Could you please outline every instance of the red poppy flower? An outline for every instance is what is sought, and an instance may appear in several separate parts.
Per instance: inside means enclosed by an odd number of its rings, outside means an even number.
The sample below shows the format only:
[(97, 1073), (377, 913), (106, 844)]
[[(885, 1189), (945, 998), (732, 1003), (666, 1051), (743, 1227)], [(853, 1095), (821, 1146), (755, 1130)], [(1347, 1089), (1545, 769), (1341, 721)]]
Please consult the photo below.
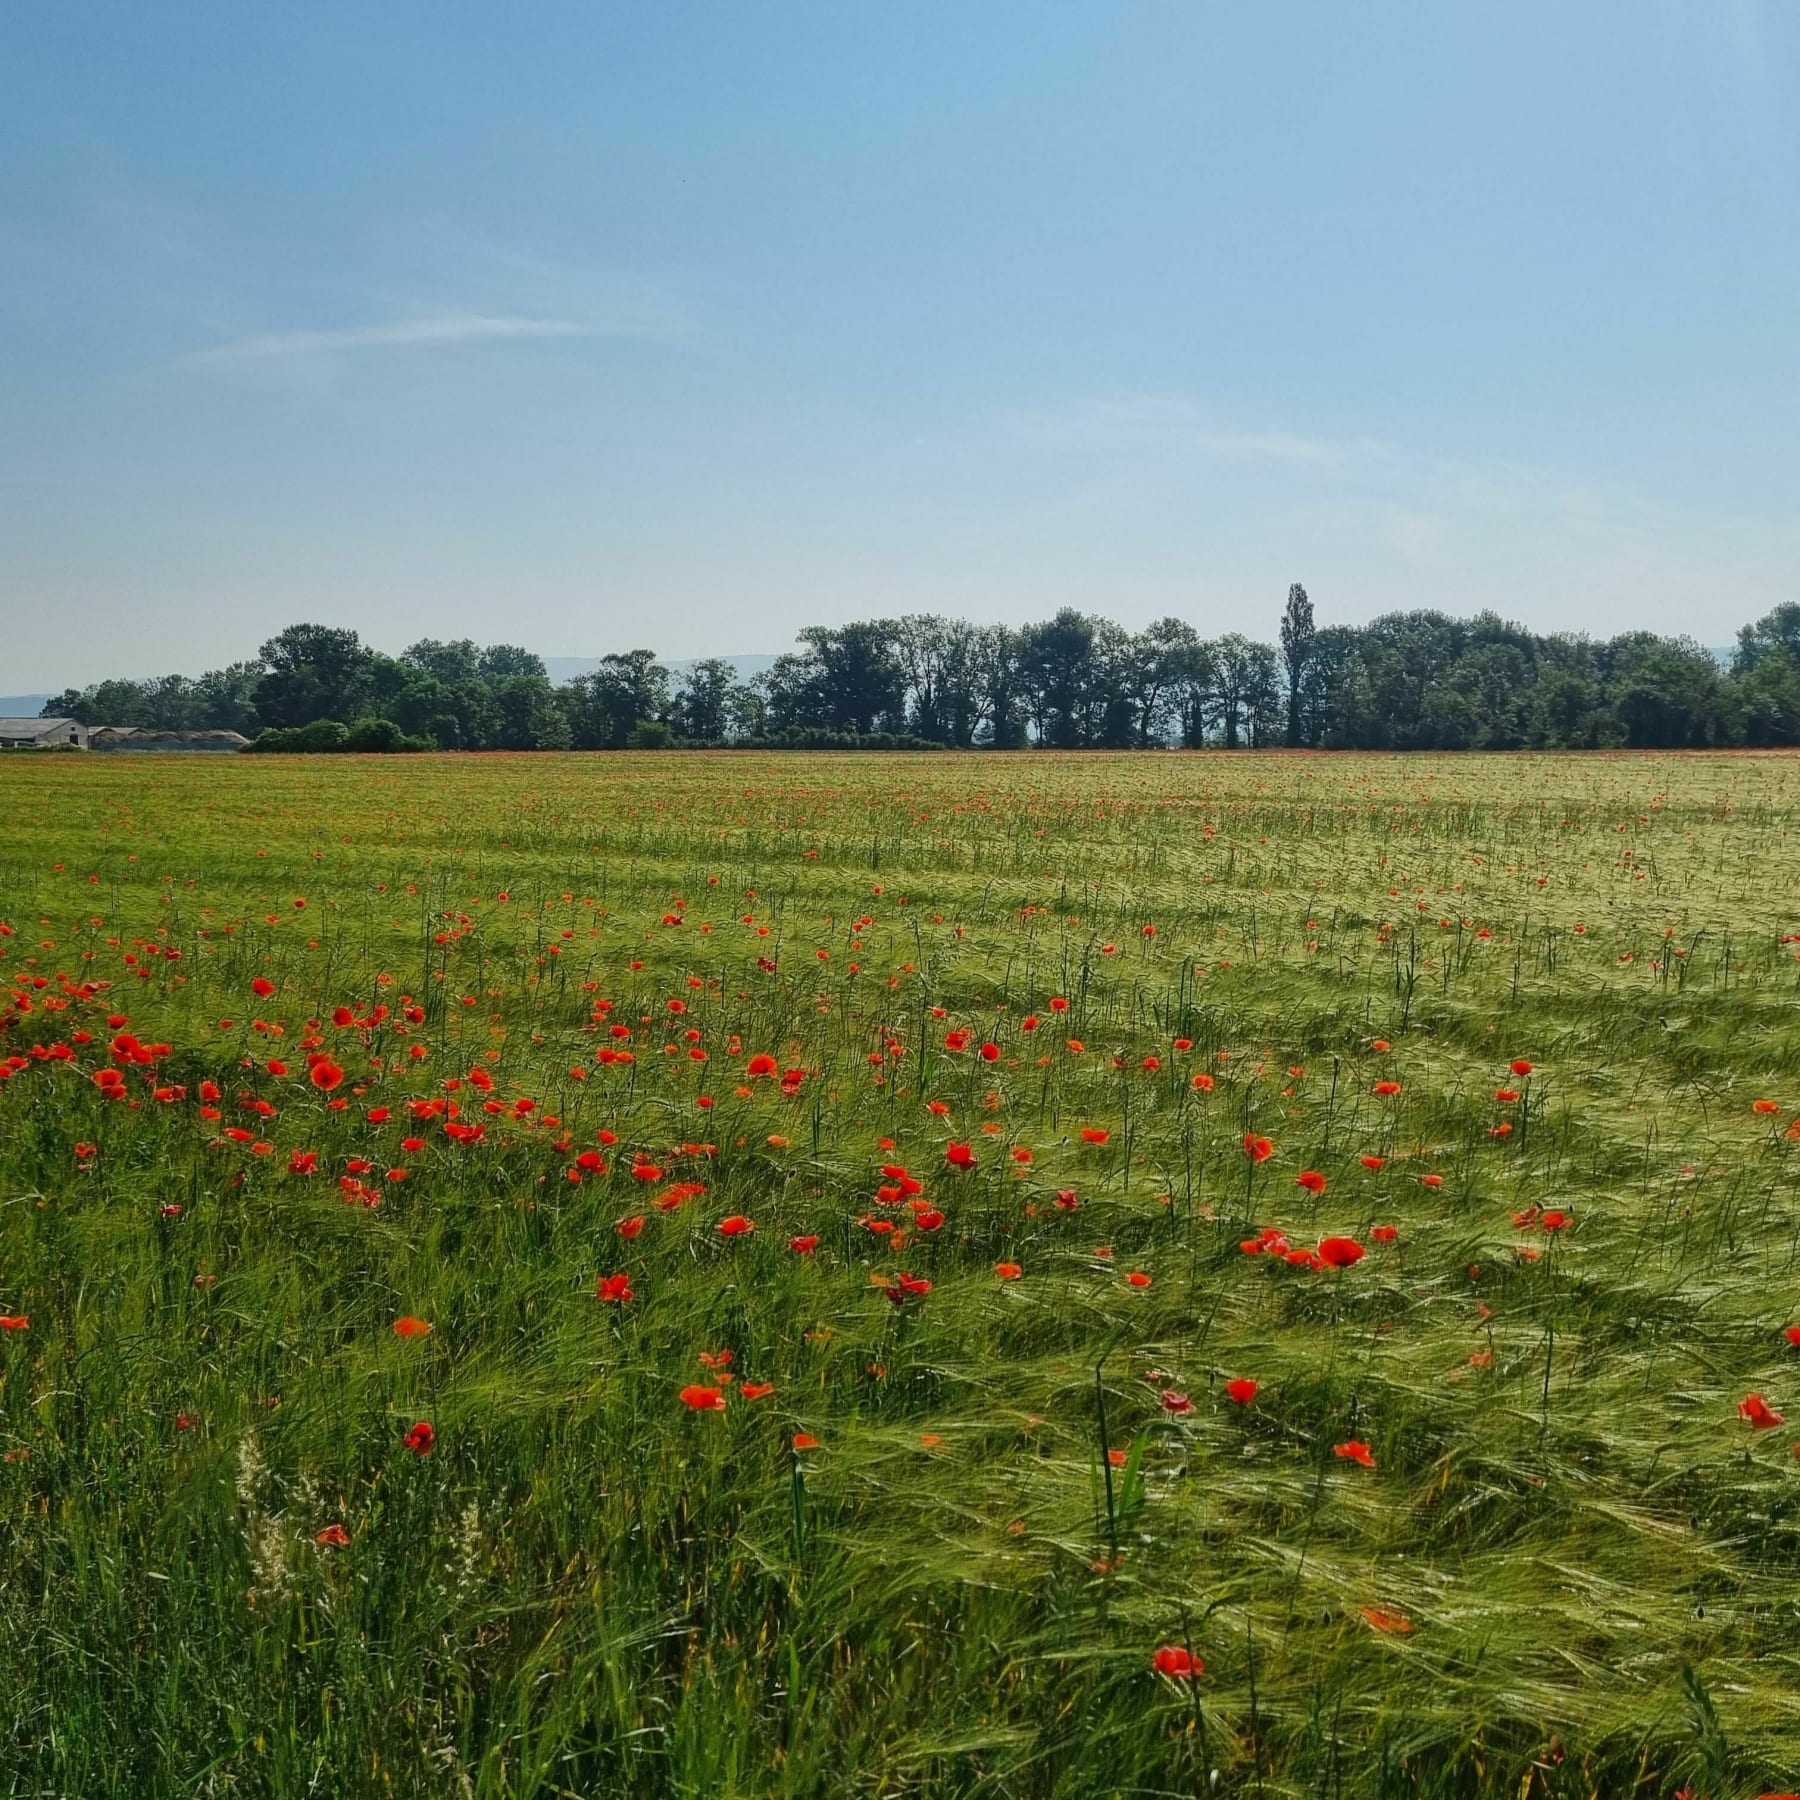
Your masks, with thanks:
[(1516, 1059), (1511, 1062), (1510, 1067), (1512, 1073), (1521, 1077), (1530, 1075), (1534, 1069), (1533, 1063), (1525, 1059)]
[(788, 1246), (791, 1252), (802, 1255), (810, 1255), (815, 1251), (820, 1240), (817, 1234), (792, 1237)]
[(316, 1089), (328, 1092), (336, 1089), (344, 1080), (344, 1070), (339, 1064), (321, 1056), (310, 1065), (309, 1078)]
[(1376, 1465), (1368, 1443), (1357, 1440), (1351, 1440), (1334, 1446), (1334, 1455), (1341, 1459), (1351, 1460), (1366, 1468), (1374, 1468)]
[(405, 1338), (419, 1337), (429, 1334), (433, 1328), (429, 1322), (409, 1315), (401, 1317), (394, 1322), (393, 1329), (396, 1335)]
[(1156, 1649), (1152, 1661), (1155, 1672), (1173, 1680), (1192, 1680), (1204, 1673), (1204, 1663), (1182, 1646), (1167, 1644)]
[(1324, 1192), (1328, 1186), (1327, 1179), (1322, 1173), (1310, 1169), (1300, 1173), (1296, 1179), (1296, 1184), (1316, 1195)]
[(779, 1066), (777, 1059), (767, 1054), (758, 1054), (751, 1057), (746, 1067), (746, 1072), (753, 1076), (773, 1075), (778, 1072)]
[(1321, 1262), (1329, 1266), (1339, 1268), (1347, 1267), (1362, 1259), (1366, 1253), (1362, 1245), (1352, 1238), (1340, 1236), (1329, 1236), (1320, 1241), (1316, 1253)]
[(1183, 1415), (1191, 1413), (1194, 1409), (1192, 1400), (1186, 1395), (1172, 1390), (1162, 1391), (1160, 1399), (1163, 1409), (1173, 1415)]
[(1785, 1336), (1790, 1344), (1800, 1347), (1800, 1325), (1791, 1325), (1785, 1328)]
[(260, 976), (253, 979), (250, 985), (252, 993), (259, 998), (266, 998), (273, 994), (275, 990), (273, 983), (266, 978)]
[(1397, 1238), (1397, 1228), (1390, 1224), (1380, 1224), (1371, 1228), (1370, 1235), (1375, 1241), (1386, 1244), (1395, 1242)]
[(821, 1441), (811, 1434), (804, 1432), (797, 1432), (792, 1441), (793, 1449), (797, 1452), (817, 1449), (821, 1447)]
[(717, 1229), (723, 1235), (730, 1237), (754, 1232), (754, 1222), (741, 1215), (732, 1215), (720, 1221)]
[(723, 1393), (718, 1387), (696, 1384), (683, 1387), (678, 1398), (692, 1411), (725, 1410), (725, 1398)]
[(1275, 1153), (1272, 1141), (1266, 1137), (1247, 1132), (1243, 1139), (1243, 1151), (1253, 1162), (1259, 1164), (1269, 1159)]
[(740, 1394), (747, 1401), (754, 1401), (765, 1397), (774, 1392), (774, 1383), (745, 1382), (740, 1389)]
[(429, 1421), (418, 1421), (405, 1435), (402, 1441), (405, 1448), (421, 1456), (428, 1455), (435, 1444), (435, 1429)]
[(1129, 1285), (1139, 1289), (1145, 1289), (1152, 1285), (1152, 1278), (1149, 1274), (1133, 1270), (1126, 1278)]
[(1196, 1090), (1204, 1092), (1213, 1090), (1215, 1086), (1214, 1078), (1210, 1074), (1198, 1073), (1192, 1079), (1191, 1086)]
[(608, 1303), (623, 1303), (632, 1301), (635, 1297), (630, 1285), (630, 1276), (624, 1272), (599, 1278), (595, 1295), (600, 1301)]
[(30, 1320), (28, 1315), (6, 1315), (0, 1314), (0, 1330), (16, 1331), (29, 1329)]
[(315, 1542), (323, 1547), (342, 1548), (349, 1547), (351, 1538), (341, 1523), (332, 1523), (315, 1534)]
[(1389, 1080), (1378, 1082), (1374, 1085), (1373, 1092), (1379, 1096), (1390, 1097), (1399, 1095), (1402, 1090), (1401, 1083)]
[(1022, 1274), (1022, 1267), (1016, 1263), (1003, 1261), (995, 1264), (995, 1274), (1003, 1281), (1010, 1281), (1018, 1279)]
[(1359, 1610), (1362, 1617), (1372, 1628), (1383, 1633), (1398, 1634), (1410, 1633), (1415, 1629), (1413, 1621), (1406, 1615), (1398, 1610), (1377, 1606), (1363, 1606)]
[(1757, 1429), (1767, 1429), (1779, 1426), (1785, 1422), (1784, 1415), (1772, 1410), (1761, 1393), (1751, 1392), (1738, 1405), (1739, 1415)]
[(1232, 1401), (1245, 1406), (1254, 1399), (1260, 1384), (1253, 1378), (1235, 1378), (1227, 1383), (1225, 1390), (1228, 1396)]
[(1777, 1113), (1779, 1109), (1778, 1103), (1772, 1099), (1762, 1098), (1753, 1102), (1753, 1111), (1759, 1114), (1770, 1115)]
[(1372, 1171), (1378, 1171), (1385, 1166), (1386, 1159), (1379, 1155), (1367, 1154), (1360, 1157), (1361, 1166)]
[(967, 1170), (976, 1166), (976, 1161), (972, 1147), (967, 1143), (957, 1143), (953, 1142), (947, 1145), (945, 1153), (946, 1161), (956, 1168)]
[(1080, 1131), (1080, 1136), (1083, 1142), (1098, 1145), (1104, 1144), (1109, 1141), (1110, 1134), (1109, 1130), (1103, 1128), (1083, 1127)]

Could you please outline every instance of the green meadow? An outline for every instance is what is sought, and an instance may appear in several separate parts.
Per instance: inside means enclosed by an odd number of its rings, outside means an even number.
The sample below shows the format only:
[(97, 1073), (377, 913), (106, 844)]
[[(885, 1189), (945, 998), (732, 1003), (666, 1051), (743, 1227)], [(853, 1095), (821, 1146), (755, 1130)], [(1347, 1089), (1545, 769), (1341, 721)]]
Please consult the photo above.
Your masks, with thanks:
[(1773, 754), (1311, 755), (602, 755), (207, 758), (8, 756), (0, 775), (0, 1793), (21, 1796), (1198, 1796), (1758, 1796), (1800, 1781), (1800, 758)]

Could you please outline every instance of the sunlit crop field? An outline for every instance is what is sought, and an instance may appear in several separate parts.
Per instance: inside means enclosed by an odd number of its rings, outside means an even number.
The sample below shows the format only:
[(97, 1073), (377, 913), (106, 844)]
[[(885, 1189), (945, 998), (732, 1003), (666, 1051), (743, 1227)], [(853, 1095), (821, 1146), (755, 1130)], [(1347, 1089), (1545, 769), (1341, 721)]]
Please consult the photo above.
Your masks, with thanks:
[(1800, 763), (1791, 756), (689, 756), (294, 759), (8, 757), (0, 766), (0, 1629), (0, 1792), (16, 1795), (1671, 1795), (1759, 1795), (1800, 1785)]

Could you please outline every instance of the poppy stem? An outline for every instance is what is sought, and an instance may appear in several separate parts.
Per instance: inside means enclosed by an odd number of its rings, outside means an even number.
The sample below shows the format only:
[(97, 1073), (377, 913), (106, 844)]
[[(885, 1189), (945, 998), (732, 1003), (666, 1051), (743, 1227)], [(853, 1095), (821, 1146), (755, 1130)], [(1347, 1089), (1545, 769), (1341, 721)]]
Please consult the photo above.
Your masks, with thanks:
[(1117, 1521), (1103, 1376), (1104, 1356), (1095, 1364), (1095, 1383), (1101, 1453), (1100, 1457), (1106, 1505), (1109, 1549), (1112, 1564), (1116, 1566), (1118, 1555)]

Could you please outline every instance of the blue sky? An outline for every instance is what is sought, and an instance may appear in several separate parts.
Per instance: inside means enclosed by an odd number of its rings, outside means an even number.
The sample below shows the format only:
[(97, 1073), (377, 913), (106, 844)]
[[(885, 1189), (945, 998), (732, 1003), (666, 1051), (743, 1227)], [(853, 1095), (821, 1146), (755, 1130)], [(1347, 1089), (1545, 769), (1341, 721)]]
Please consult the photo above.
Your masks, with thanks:
[(1289, 581), (1304, 580), (1325, 623), (1416, 605), (1496, 609), (1539, 628), (1688, 630), (1711, 644), (1799, 588), (1800, 8), (1745, 0), (1560, 0), (1555, 4), (952, 4), (151, 6), (58, 0), (0, 23), (0, 690), (231, 661), (293, 618), (352, 624), (381, 647), (463, 633), (575, 656), (647, 644), (672, 657), (784, 648), (799, 625), (916, 609), (1019, 622), (1069, 603), (1137, 625), (1173, 611), (1205, 630), (1271, 630)]

